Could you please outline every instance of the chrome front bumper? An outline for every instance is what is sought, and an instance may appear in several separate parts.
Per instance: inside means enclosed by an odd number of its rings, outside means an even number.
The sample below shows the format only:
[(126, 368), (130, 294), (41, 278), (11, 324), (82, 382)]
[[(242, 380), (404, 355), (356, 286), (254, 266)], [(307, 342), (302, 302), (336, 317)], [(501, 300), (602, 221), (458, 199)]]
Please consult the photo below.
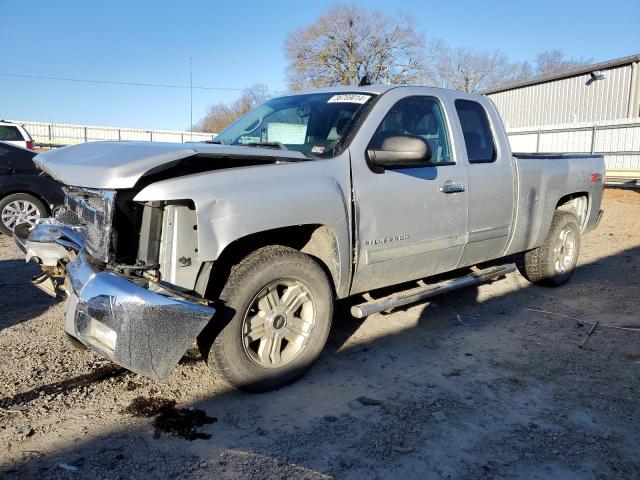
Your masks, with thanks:
[[(215, 312), (213, 308), (188, 300), (157, 284), (140, 279), (127, 277), (94, 266), (82, 248), (77, 249), (67, 244), (71, 230), (59, 225), (40, 224), (33, 229), (26, 238), (23, 229), (15, 229), (14, 236), (16, 242), (30, 258), (37, 259), (44, 266), (42, 258), (46, 253), (48, 263), (56, 257), (50, 253), (54, 250), (59, 256), (57, 265), (67, 269), (65, 286), (68, 302), (64, 325), (65, 331), (95, 352), (128, 369), (153, 379), (163, 379), (168, 376), (194, 340), (210, 320)], [(54, 247), (60, 246), (65, 246), (64, 253)]]
[(78, 252), (84, 246), (84, 240), (77, 228), (66, 225), (53, 218), (47, 218), (42, 220), (36, 227), (31, 228), (29, 224), (24, 223), (20, 224), (15, 227), (13, 237), (16, 244), (26, 255), (26, 260), (36, 259), (42, 265), (48, 267), (55, 267), (61, 259), (68, 258), (70, 251)]

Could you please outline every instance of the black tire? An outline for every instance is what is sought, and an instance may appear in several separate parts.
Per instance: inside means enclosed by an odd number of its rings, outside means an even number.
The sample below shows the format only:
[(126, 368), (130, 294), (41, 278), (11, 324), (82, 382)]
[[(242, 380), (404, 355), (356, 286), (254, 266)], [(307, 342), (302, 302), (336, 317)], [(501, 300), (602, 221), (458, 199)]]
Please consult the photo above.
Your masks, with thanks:
[[(520, 272), (526, 279), (537, 285), (552, 287), (563, 285), (570, 279), (575, 269), (578, 259), (581, 241), (579, 224), (575, 215), (569, 212), (557, 210), (554, 215), (549, 231), (542, 246), (522, 254), (518, 260), (517, 265)], [(557, 261), (557, 247), (560, 241), (560, 237), (563, 232), (569, 232), (574, 241), (571, 252), (564, 255), (565, 261)], [(558, 268), (558, 263), (565, 264), (562, 268)]]
[[(281, 246), (269, 246), (257, 250), (249, 255), (233, 269), (220, 295), (220, 304), (212, 323), (198, 339), (199, 347), (210, 368), (220, 373), (234, 387), (251, 392), (263, 392), (279, 388), (295, 381), (309, 369), (319, 356), (326, 342), (330, 330), (333, 311), (333, 292), (326, 273), (313, 258), (296, 250)], [(261, 316), (259, 321), (261, 330), (276, 331), (276, 317), (287, 316), (281, 330), (293, 329), (293, 321), (300, 321), (298, 317), (292, 318), (302, 307), (284, 315), (265, 315), (263, 311), (255, 308), (266, 291), (277, 291), (279, 282), (286, 282), (300, 290), (305, 308), (310, 300), (311, 306), (306, 310), (313, 312), (312, 328), (305, 322), (306, 335), (303, 347), (299, 347), (297, 342), (269, 340), (269, 334), (264, 334), (265, 341), (277, 343), (278, 359), (280, 359), (280, 345), (287, 345), (282, 349), (284, 359), (285, 348), (300, 349), (297, 354), (290, 354), (286, 364), (267, 368), (258, 363), (256, 359), (260, 354), (253, 350), (255, 343), (249, 343), (252, 336), (246, 331), (253, 322), (249, 320)], [(287, 294), (285, 290), (281, 296), (277, 295), (278, 301), (283, 300)], [(271, 353), (267, 353), (267, 361), (271, 361)], [(266, 323), (262, 325), (262, 317), (267, 318)], [(263, 340), (252, 340), (260, 345)], [(283, 301), (278, 308), (287, 303)]]
[(38, 211), (39, 218), (44, 218), (48, 216), (48, 210), (41, 200), (31, 194), (23, 193), (15, 193), (0, 199), (0, 232), (11, 237), (14, 225), (11, 225), (11, 228), (6, 225), (2, 216), (7, 206), (15, 202), (25, 201), (31, 203)]

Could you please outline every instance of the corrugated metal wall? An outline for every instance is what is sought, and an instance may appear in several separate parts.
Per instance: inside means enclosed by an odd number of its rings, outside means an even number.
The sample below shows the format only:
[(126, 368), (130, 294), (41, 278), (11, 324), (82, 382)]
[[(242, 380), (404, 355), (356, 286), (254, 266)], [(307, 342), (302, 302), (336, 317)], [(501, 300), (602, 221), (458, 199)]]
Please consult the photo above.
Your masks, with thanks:
[[(501, 114), (507, 128), (539, 126), (580, 122), (594, 122), (626, 118), (628, 114), (632, 76), (632, 64), (604, 70), (606, 78), (590, 82), (589, 74), (532, 85), (487, 95), (493, 100)], [(635, 98), (636, 104), (640, 102), (640, 98)]]
[(637, 176), (640, 171), (640, 119), (638, 110), (640, 106), (640, 70), (636, 73), (637, 79), (633, 81), (635, 57), (629, 64), (602, 69), (604, 79), (593, 81), (589, 73), (573, 77), (550, 80), (539, 84), (527, 85), (487, 95), (496, 105), (505, 123), (513, 152), (590, 152), (603, 154), (608, 171), (626, 170)]
[(516, 152), (534, 152), (557, 153), (569, 152), (598, 153), (604, 155), (606, 167), (610, 170), (640, 170), (640, 117), (608, 121), (575, 123), (561, 125), (547, 126), (534, 129), (530, 128), (518, 128), (508, 129), (508, 134), (512, 150)]

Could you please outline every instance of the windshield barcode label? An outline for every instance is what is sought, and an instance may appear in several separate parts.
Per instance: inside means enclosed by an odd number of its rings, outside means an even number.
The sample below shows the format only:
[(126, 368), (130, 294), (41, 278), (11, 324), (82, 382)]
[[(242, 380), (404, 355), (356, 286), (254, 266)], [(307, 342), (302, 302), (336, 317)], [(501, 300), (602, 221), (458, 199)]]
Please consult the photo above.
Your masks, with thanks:
[(333, 96), (329, 99), (327, 103), (355, 103), (362, 104), (366, 103), (370, 96), (371, 95), (355, 94), (339, 94)]

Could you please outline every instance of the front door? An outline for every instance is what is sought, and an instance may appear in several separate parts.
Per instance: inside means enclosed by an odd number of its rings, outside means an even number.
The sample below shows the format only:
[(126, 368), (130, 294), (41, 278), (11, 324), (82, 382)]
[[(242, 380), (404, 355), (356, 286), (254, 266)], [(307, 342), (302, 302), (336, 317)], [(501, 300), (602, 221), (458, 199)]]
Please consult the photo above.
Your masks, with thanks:
[(388, 169), (380, 174), (366, 165), (366, 149), (362, 140), (351, 149), (352, 159), (356, 232), (356, 262), (352, 288), (353, 294), (413, 279), (417, 279), (457, 268), (466, 241), (468, 200), (466, 189), (467, 173), (464, 165), (457, 161), (452, 146), (448, 119), (441, 101), (433, 96), (401, 94), (399, 89), (388, 92), (379, 101), (374, 110), (387, 112), (383, 119), (378, 121), (367, 147), (378, 148), (386, 137), (398, 135), (418, 135), (429, 143), (432, 153), (431, 162), (427, 167)]

